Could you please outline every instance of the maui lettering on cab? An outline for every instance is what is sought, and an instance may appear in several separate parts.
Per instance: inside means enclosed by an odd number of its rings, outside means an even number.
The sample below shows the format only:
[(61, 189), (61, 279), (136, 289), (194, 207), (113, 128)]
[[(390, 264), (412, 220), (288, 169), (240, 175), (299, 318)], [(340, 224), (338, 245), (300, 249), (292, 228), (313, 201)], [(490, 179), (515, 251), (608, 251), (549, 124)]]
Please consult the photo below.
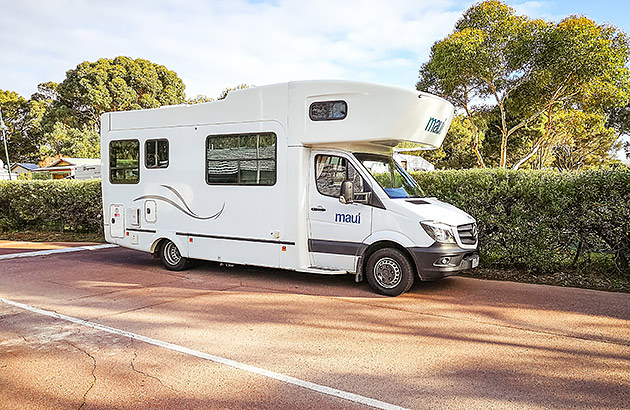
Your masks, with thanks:
[(360, 212), (356, 215), (348, 214), (342, 214), (338, 213), (336, 214), (335, 215), (335, 222), (345, 223), (360, 224)]
[(445, 121), (443, 121), (430, 117), (430, 118), (425, 128), (425, 131), (427, 131), (438, 134), (442, 131), (443, 127), (444, 127)]

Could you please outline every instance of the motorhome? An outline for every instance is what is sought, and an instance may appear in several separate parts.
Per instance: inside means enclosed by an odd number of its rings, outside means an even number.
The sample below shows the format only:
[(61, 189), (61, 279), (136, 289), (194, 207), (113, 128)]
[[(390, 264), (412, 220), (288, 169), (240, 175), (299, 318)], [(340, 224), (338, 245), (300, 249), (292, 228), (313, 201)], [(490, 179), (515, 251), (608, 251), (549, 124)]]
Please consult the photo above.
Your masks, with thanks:
[(168, 106), (156, 109), (106, 113), (101, 116), (101, 145), (104, 230), (107, 242), (155, 254), (169, 271), (187, 269), (195, 259), (324, 274), (353, 274), (358, 282), (364, 278), (380, 294), (394, 296), (408, 291), (415, 280), (435, 280), (478, 266), (476, 222), (470, 215), (449, 204), (424, 195), (412, 177), (392, 159), (392, 148), (405, 140), (430, 148), (440, 147), (455, 112), (450, 102), (426, 93), (395, 87), (347, 81), (300, 81), (231, 91), (224, 100), (191, 105)]

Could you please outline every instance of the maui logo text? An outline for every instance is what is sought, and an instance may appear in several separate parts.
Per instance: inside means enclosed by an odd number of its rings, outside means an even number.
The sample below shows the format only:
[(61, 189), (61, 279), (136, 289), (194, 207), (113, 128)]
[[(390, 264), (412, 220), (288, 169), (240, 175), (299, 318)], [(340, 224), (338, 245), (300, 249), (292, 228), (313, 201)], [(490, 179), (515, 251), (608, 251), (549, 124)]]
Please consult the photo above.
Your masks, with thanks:
[(430, 118), (425, 128), (425, 131), (427, 131), (438, 134), (442, 131), (443, 127), (444, 127), (445, 121), (443, 121), (430, 117)]
[(356, 224), (360, 224), (360, 212), (356, 215), (348, 214), (342, 214), (339, 213), (335, 214), (335, 222), (348, 223)]

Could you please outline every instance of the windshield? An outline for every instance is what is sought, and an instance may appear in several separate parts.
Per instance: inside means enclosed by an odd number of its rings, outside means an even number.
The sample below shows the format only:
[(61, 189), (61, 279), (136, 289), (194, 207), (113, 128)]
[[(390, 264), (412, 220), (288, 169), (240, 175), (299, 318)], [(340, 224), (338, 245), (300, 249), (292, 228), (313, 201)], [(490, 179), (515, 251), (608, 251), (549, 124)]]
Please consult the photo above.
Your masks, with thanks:
[(380, 155), (354, 153), (355, 156), (370, 173), (391, 199), (392, 198), (424, 197), (424, 193), (411, 176), (391, 157)]

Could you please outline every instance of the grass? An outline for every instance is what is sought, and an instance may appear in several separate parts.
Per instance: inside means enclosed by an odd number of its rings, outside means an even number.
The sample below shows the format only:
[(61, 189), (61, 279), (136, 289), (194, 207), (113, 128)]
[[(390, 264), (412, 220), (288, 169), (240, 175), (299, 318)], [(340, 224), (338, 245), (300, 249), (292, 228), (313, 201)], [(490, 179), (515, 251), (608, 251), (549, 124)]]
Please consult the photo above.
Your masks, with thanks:
[[(517, 282), (582, 288), (618, 292), (630, 293), (630, 275), (607, 271), (599, 271), (595, 268), (572, 271), (561, 271), (549, 273), (537, 273), (516, 269), (492, 268), (486, 268), (482, 267), (461, 275), (481, 279), (500, 280)], [(20, 231), (18, 232), (0, 232), (0, 240), (28, 241), (39, 242), (92, 242), (105, 243), (103, 232), (91, 233), (48, 231)]]

